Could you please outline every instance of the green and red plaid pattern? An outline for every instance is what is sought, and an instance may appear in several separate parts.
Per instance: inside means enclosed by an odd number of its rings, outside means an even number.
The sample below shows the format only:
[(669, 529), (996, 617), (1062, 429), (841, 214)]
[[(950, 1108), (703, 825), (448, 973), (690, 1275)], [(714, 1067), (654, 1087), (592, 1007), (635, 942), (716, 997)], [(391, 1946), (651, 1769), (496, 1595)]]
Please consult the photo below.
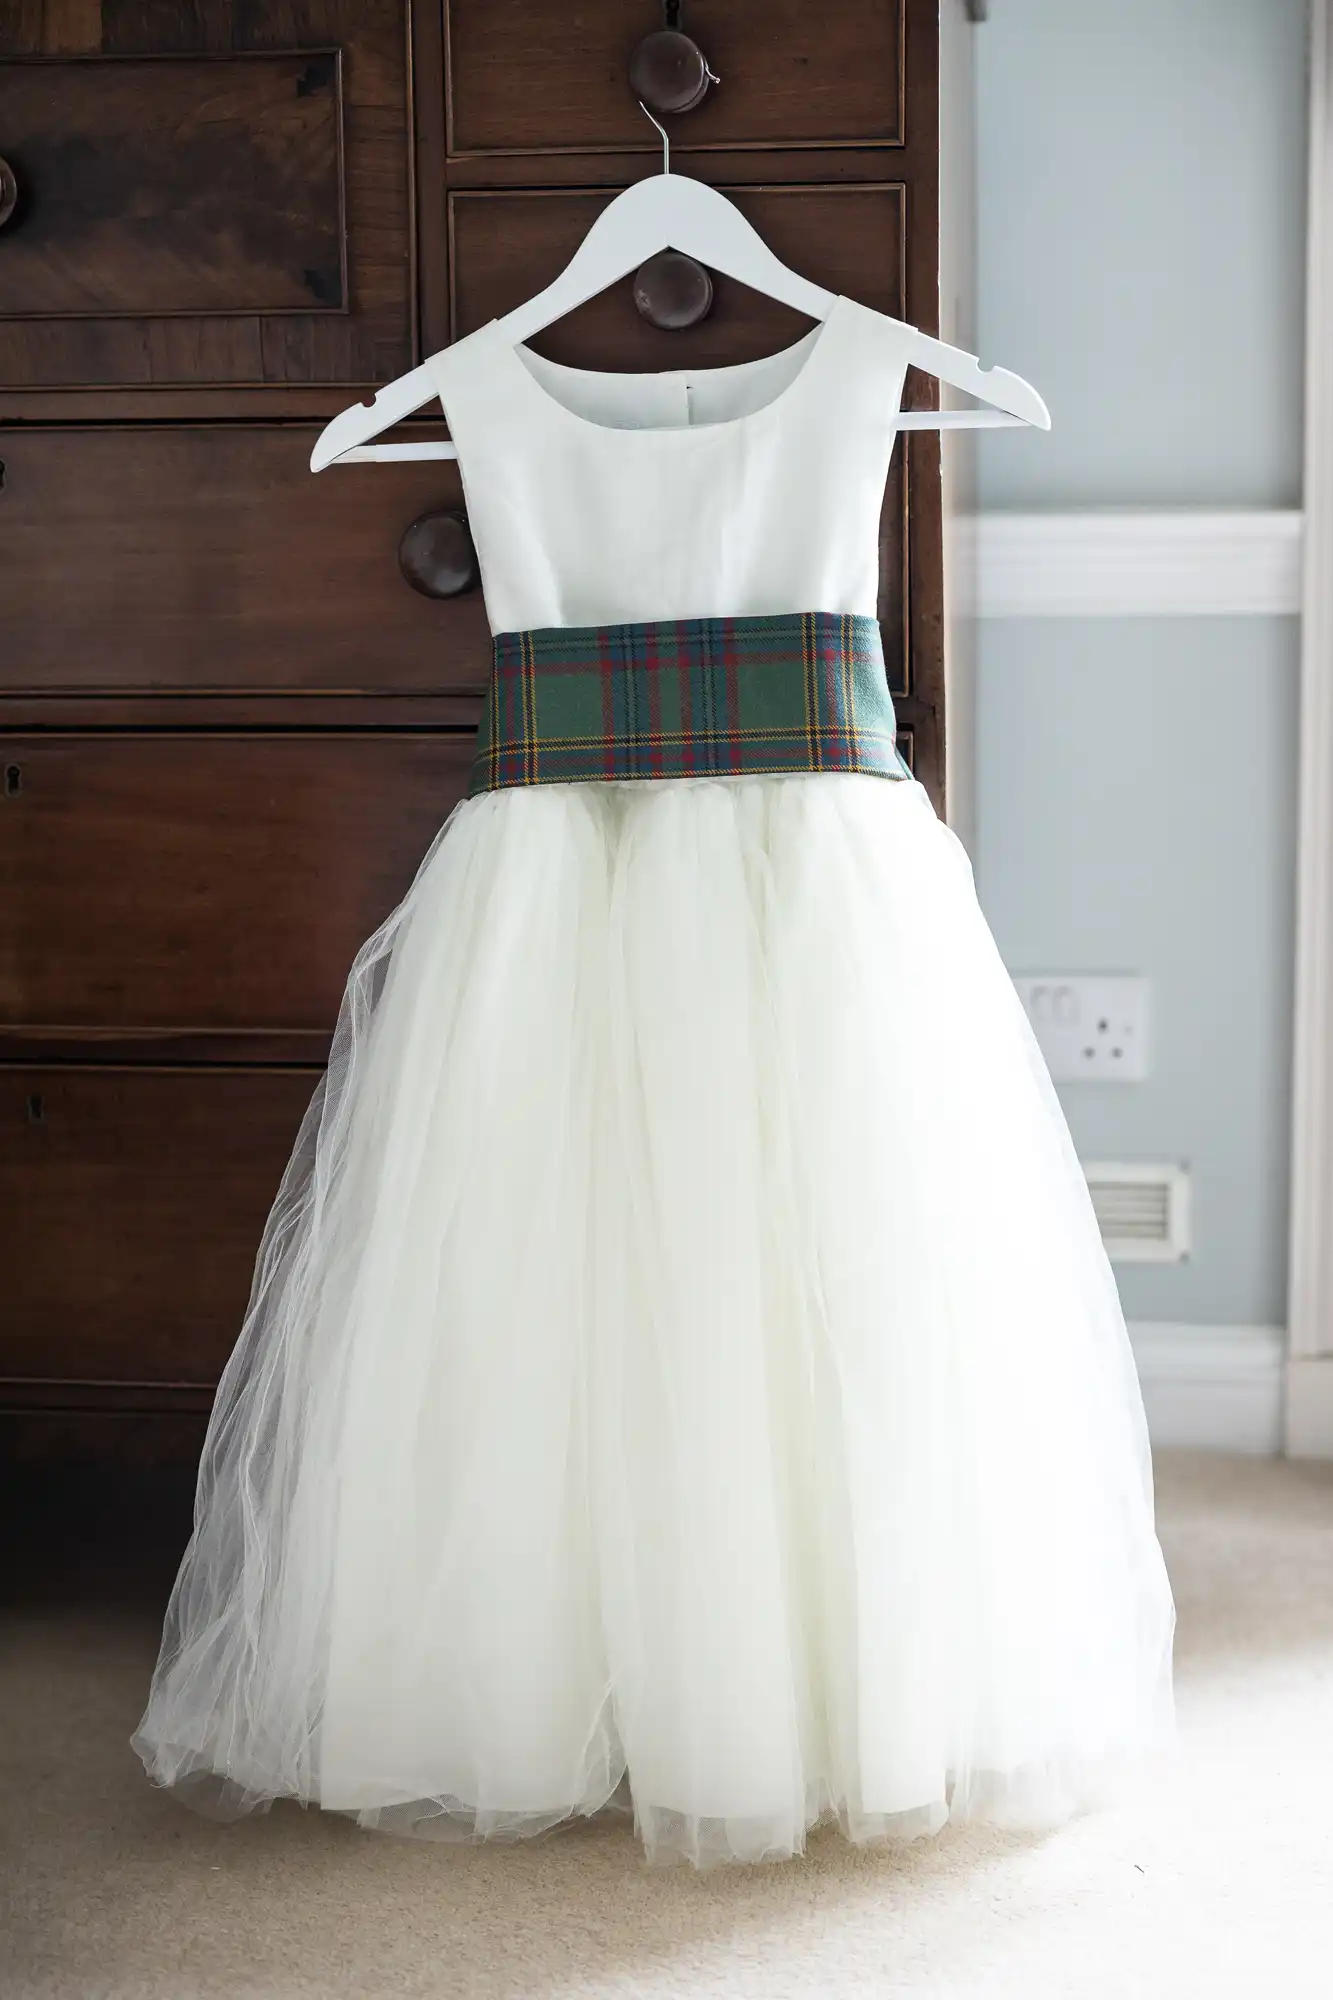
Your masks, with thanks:
[(775, 616), (700, 619), (509, 632), (495, 636), (493, 672), (469, 787), (470, 795), (500, 788), (549, 783), (795, 772), (865, 772), (899, 780), (912, 774), (895, 748), (895, 720), (875, 618), (807, 611)]

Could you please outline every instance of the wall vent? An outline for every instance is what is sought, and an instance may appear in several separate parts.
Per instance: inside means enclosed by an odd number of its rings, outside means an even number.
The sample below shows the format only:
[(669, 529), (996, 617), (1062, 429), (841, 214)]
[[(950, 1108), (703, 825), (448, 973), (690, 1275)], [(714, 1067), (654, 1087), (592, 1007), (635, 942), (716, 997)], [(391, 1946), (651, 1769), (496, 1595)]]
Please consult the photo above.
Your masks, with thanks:
[(1190, 1181), (1187, 1169), (1175, 1164), (1101, 1161), (1083, 1164), (1102, 1238), (1109, 1257), (1117, 1262), (1176, 1262), (1187, 1258), (1190, 1249), (1189, 1206)]

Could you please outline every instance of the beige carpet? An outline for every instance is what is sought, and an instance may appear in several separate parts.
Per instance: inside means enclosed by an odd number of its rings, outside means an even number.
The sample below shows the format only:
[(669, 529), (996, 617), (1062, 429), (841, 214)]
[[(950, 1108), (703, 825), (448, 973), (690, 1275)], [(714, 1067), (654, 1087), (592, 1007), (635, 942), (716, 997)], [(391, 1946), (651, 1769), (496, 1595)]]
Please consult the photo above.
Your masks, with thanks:
[(654, 2000), (923, 1995), (1011, 2000), (1204, 2000), (1233, 1995), (1322, 2000), (1333, 1994), (1333, 1468), (1171, 1455), (1160, 1468), (1161, 1518), (1180, 1605), (1181, 1758), (1142, 1801), (1039, 1839), (960, 1833), (898, 1852), (862, 1854), (821, 1835), (803, 1862), (709, 1874), (645, 1868), (629, 1833), (616, 1825), (567, 1831), (531, 1847), (472, 1850), (399, 1842), (291, 1808), (230, 1828), (199, 1820), (146, 1786), (126, 1746), (156, 1641), (154, 1607), (162, 1572), (137, 1594), (116, 1577), (50, 1561), (6, 1616), (0, 1695), (4, 1899), (0, 1997), (99, 2000), (412, 1995), (464, 2000), (529, 2000), (533, 1996), (649, 1996)]

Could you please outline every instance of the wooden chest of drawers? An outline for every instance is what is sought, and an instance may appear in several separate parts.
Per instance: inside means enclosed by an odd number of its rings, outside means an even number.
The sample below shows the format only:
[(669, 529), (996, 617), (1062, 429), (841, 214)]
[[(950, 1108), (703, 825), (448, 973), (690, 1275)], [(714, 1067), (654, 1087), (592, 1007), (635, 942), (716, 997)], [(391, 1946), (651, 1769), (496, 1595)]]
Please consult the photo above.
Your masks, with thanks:
[[(395, 902), (464, 785), (490, 646), (479, 593), (431, 599), (405, 583), (398, 548), (410, 522), (463, 504), (456, 468), (441, 462), (339, 469), (312, 481), (306, 466), (316, 428), (351, 399), (522, 300), (553, 277), (614, 191), (659, 166), (659, 146), (626, 81), (635, 43), (663, 23), (655, 0), (587, 0), (575, 16), (552, 0), (310, 0), (310, 5), (131, 9), (20, 9), (0, 24), (0, 142), (20, 197), (0, 236), (0, 1322), (0, 1446), (22, 1452), (190, 1453), (240, 1317), (259, 1230), (324, 1055), (350, 957)], [(728, 190), (784, 259), (827, 286), (933, 329), (937, 311), (937, 16), (925, 0), (846, 0), (825, 10), (781, 0), (691, 0), (684, 21), (722, 81), (672, 125), (672, 165)], [(883, 639), (907, 748), (938, 799), (943, 761), (938, 437), (916, 433), (896, 462), (881, 529)], [(788, 344), (804, 327), (790, 311), (719, 279), (712, 313), (685, 333), (654, 329), (635, 312), (627, 283), (589, 303), (534, 343), (554, 358), (609, 369), (734, 363)]]

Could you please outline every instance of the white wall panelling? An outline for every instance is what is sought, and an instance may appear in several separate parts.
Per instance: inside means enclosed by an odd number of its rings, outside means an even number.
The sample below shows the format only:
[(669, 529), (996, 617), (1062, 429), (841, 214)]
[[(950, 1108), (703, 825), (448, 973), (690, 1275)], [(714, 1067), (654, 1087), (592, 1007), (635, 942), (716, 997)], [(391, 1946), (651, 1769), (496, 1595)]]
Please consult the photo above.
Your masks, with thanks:
[(976, 575), (977, 613), (984, 618), (1052, 617), (1273, 615), (1296, 614), (1302, 607), (1302, 515), (1295, 510), (1166, 510), (991, 512), (973, 516), (963, 529), (975, 545), (959, 573)]
[(1277, 1327), (1131, 1322), (1129, 1331), (1153, 1444), (1271, 1455), (1282, 1449), (1284, 1333)]
[(1312, 12), (1308, 210), (1305, 420), (1305, 501), (1308, 535), (1303, 579), (1293, 1084), (1293, 1116), (1289, 1310), (1291, 1362), (1288, 1384), (1288, 1449), (1300, 1454), (1333, 1458), (1333, 673), (1333, 295), (1333, 0), (1314, 0)]

